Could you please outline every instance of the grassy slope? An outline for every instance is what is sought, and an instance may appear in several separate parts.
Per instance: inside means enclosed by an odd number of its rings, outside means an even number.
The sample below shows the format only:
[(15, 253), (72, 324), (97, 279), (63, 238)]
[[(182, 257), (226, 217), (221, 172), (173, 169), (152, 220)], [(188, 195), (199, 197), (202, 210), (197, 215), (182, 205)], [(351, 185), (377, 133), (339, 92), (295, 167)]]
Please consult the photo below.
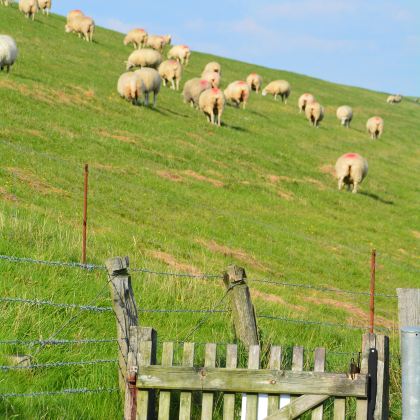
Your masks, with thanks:
[[(223, 67), (223, 83), (245, 77), (252, 70), (260, 72), (266, 81), (285, 77), (292, 84), (293, 92), (288, 106), (253, 94), (247, 111), (226, 107), (223, 129), (212, 128), (200, 114), (183, 104), (178, 93), (163, 88), (156, 110), (131, 107), (117, 96), (115, 86), (130, 50), (122, 45), (122, 35), (99, 28), (93, 46), (64, 33), (62, 16), (38, 17), (34, 23), (26, 21), (14, 8), (1, 8), (0, 32), (14, 35), (20, 49), (19, 60), (10, 74), (0, 74), (0, 151), (2, 159), (0, 170), (0, 253), (40, 258), (78, 261), (80, 253), (80, 234), (83, 162), (90, 162), (89, 261), (99, 263), (116, 254), (128, 254), (135, 265), (179, 271), (219, 272), (232, 261), (246, 266), (249, 278), (266, 277), (360, 291), (367, 291), (369, 250), (374, 246), (379, 250), (378, 291), (393, 294), (396, 286), (418, 286), (419, 186), (419, 106), (406, 100), (399, 106), (386, 105), (384, 94), (329, 83), (312, 78), (218, 58)], [(251, 283), (258, 312), (330, 322), (365, 324), (366, 298)], [(104, 274), (2, 263), (1, 295), (89, 303), (104, 286)], [(180, 280), (135, 275), (135, 290), (141, 308), (208, 308), (224, 294), (219, 282)], [(110, 418), (118, 416), (118, 395), (53, 399), (11, 400), (0, 405), (1, 415), (18, 414), (26, 418), (45, 412), (45, 418)], [(81, 387), (116, 386), (116, 370), (112, 365), (5, 375), (0, 392)], [(260, 327), (266, 341), (352, 351), (359, 348), (360, 332), (260, 320)], [(67, 311), (2, 305), (2, 338), (45, 338), (73, 313)], [(359, 195), (336, 192), (336, 181), (328, 172), (338, 156), (347, 151), (356, 151), (367, 157), (371, 169)], [(60, 338), (113, 337), (115, 328), (111, 315), (85, 314), (60, 334)], [(43, 349), (35, 361), (74, 360), (116, 357), (115, 345)], [(153, 325), (164, 339), (183, 339), (201, 317), (180, 315), (169, 321), (166, 315), (141, 316), (143, 325)], [(326, 108), (326, 117), (319, 130), (311, 129), (303, 116), (297, 113), (296, 100), (303, 91), (311, 91)], [(196, 341), (233, 341), (225, 315), (216, 315), (193, 336)], [(385, 133), (381, 141), (371, 142), (365, 132), (365, 121), (375, 113), (385, 117)], [(356, 116), (351, 130), (342, 129), (335, 117), (335, 107), (344, 103), (352, 105)], [(382, 324), (387, 325), (396, 318), (395, 300), (378, 299), (377, 305)], [(211, 56), (196, 53), (185, 72), (184, 79), (198, 75)], [(328, 359), (330, 368), (346, 369), (349, 357)], [(26, 347), (9, 347), (4, 352), (33, 352)], [(398, 419), (399, 402), (393, 396), (393, 414)], [(110, 305), (107, 291), (96, 304)]]

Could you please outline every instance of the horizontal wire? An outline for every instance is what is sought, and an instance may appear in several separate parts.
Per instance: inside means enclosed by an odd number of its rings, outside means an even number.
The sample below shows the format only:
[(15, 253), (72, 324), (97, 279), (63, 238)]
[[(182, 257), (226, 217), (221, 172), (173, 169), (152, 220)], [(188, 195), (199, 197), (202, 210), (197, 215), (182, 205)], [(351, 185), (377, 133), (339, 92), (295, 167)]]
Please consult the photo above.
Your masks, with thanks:
[(42, 364), (25, 365), (5, 366), (0, 366), (0, 370), (4, 371), (19, 370), (41, 369), (42, 368), (51, 368), (69, 366), (77, 366), (90, 365), (105, 364), (116, 363), (119, 361), (115, 359), (107, 360), (97, 360), (87, 361), (65, 362), (54, 362)]
[(105, 393), (120, 392), (119, 388), (107, 388), (89, 389), (84, 388), (80, 389), (66, 389), (58, 391), (46, 391), (23, 393), (8, 393), (0, 394), (0, 398), (7, 398), (28, 397), (35, 397), (50, 396), (61, 395), (84, 394), (90, 394)]

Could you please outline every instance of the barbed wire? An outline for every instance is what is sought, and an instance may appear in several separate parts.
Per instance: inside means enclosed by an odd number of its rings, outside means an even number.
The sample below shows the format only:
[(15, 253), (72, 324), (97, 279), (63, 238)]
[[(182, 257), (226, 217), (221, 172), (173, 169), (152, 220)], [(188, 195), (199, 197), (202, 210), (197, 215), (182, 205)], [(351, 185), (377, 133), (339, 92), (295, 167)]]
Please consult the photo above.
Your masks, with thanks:
[(155, 271), (150, 269), (144, 268), (130, 268), (129, 272), (141, 272), (143, 273), (156, 275), (172, 277), (180, 277), (196, 279), (221, 279), (224, 277), (220, 274), (201, 274), (197, 275), (186, 273), (167, 272), (161, 271)]
[(23, 365), (7, 366), (0, 366), (0, 370), (4, 371), (19, 370), (26, 370), (46, 368), (51, 368), (69, 366), (79, 366), (90, 365), (105, 364), (116, 363), (119, 361), (116, 359), (105, 359), (103, 360), (82, 361), (68, 362), (55, 362), (40, 364)]
[(77, 339), (71, 340), (66, 339), (58, 340), (21, 340), (17, 339), (9, 340), (0, 340), (0, 345), (25, 345), (29, 346), (40, 345), (44, 346), (53, 345), (62, 345), (85, 344), (91, 344), (110, 343), (114, 343), (120, 341), (116, 338), (109, 339), (83, 339), (75, 340)]
[(119, 388), (107, 388), (89, 389), (84, 388), (80, 389), (66, 389), (58, 391), (46, 391), (23, 393), (8, 393), (0, 394), (0, 398), (7, 398), (28, 397), (35, 397), (50, 396), (61, 395), (84, 394), (89, 394), (106, 393), (119, 392)]

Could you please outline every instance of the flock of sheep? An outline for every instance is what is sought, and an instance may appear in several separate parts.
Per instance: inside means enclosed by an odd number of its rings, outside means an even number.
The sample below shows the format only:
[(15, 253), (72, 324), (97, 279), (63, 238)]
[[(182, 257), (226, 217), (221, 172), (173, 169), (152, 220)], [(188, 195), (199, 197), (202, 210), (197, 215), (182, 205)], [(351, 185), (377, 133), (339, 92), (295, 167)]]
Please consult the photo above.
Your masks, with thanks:
[[(167, 61), (163, 57), (164, 47), (170, 46), (172, 39), (170, 35), (150, 35), (143, 29), (133, 29), (125, 37), (123, 43), (134, 47), (134, 51), (130, 54), (126, 63), (126, 71), (118, 78), (117, 89), (120, 96), (134, 105), (140, 105), (142, 97), (145, 106), (149, 106), (149, 97), (153, 92), (153, 106), (156, 106), (156, 101), (162, 84), (179, 91), (184, 67), (188, 65), (191, 55), (189, 47), (185, 45), (172, 45), (167, 54)], [(273, 80), (262, 90), (263, 78), (255, 72), (248, 75), (245, 80), (232, 81), (223, 92), (220, 88), (222, 72), (221, 65), (216, 62), (210, 62), (205, 67), (200, 77), (193, 78), (185, 82), (182, 94), (184, 102), (202, 111), (210, 123), (221, 126), (223, 112), (227, 101), (238, 108), (242, 105), (245, 110), (252, 91), (263, 96), (272, 95), (276, 101), (279, 96), (286, 105), (291, 92), (291, 84), (284, 80)], [(339, 190), (345, 185), (355, 193), (368, 172), (368, 165), (366, 159), (356, 153), (346, 153), (338, 159), (335, 166)], [(68, 13), (65, 28), (66, 33), (74, 33), (89, 42), (93, 41), (95, 26), (93, 19), (84, 15), (81, 10), (74, 10)], [(324, 108), (311, 93), (304, 93), (298, 100), (299, 113), (304, 112), (311, 126), (318, 127), (324, 116)], [(9, 35), (0, 35), (0, 70), (6, 69), (8, 73), (17, 58), (18, 50), (15, 41)], [(33, 20), (37, 11), (41, 10), (48, 15), (51, 8), (51, 0), (19, 0), (19, 10)], [(373, 116), (367, 121), (366, 128), (372, 139), (377, 139), (383, 134), (384, 122), (380, 116)], [(336, 116), (344, 127), (349, 128), (353, 117), (353, 112), (351, 106), (343, 105), (337, 109)], [(402, 99), (401, 95), (392, 95), (387, 98), (387, 103), (400, 103)], [(0, 0), (0, 4), (8, 6), (12, 0)]]

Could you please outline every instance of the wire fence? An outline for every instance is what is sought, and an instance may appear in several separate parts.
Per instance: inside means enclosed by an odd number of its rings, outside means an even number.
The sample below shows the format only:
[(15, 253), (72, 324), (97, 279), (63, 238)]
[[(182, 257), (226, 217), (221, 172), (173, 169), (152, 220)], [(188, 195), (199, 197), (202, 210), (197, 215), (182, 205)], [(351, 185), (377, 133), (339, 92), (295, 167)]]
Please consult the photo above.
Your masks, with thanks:
[(0, 366), (0, 371), (24, 370), (40, 369), (49, 368), (61, 367), (72, 366), (80, 366), (93, 365), (117, 363), (119, 361), (116, 359), (105, 359), (103, 360), (79, 361), (59, 362), (55, 362), (40, 364), (34, 364), (26, 365), (20, 364), (11, 366), (5, 365), (7, 366)]
[(42, 391), (38, 392), (18, 393), (6, 393), (0, 394), (0, 398), (6, 399), (7, 398), (31, 398), (35, 397), (56, 396), (64, 395), (85, 394), (92, 394), (107, 393), (120, 392), (119, 388), (105, 388), (91, 389), (84, 388), (80, 389), (67, 389), (56, 391)]

